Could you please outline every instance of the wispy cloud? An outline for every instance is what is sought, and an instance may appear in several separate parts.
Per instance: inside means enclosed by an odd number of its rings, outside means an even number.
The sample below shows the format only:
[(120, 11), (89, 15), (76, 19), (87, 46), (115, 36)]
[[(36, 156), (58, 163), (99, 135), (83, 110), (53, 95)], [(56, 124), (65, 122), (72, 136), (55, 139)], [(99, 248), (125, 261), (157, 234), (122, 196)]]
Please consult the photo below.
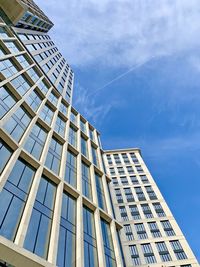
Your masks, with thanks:
[(199, 46), (200, 42), (199, 34), (200, 32), (200, 9), (199, 0), (119, 0), (103, 0), (99, 1), (93, 0), (76, 0), (70, 1), (60, 0), (36, 1), (42, 7), (55, 23), (52, 33), (59, 44), (62, 44), (60, 48), (70, 63), (77, 66), (97, 63), (115, 67), (122, 66), (129, 68), (133, 65), (149, 59), (153, 56), (159, 56), (190, 49)]

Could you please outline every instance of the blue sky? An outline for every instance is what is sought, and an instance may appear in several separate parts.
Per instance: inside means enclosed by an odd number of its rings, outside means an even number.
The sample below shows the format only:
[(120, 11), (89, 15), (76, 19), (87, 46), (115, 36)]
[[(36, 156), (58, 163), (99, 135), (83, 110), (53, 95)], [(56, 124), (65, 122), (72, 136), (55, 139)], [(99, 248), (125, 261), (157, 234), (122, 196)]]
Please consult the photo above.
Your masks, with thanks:
[(49, 15), (55, 25), (51, 32), (52, 38), (75, 71), (74, 105), (101, 133), (102, 145), (106, 149), (129, 147), (140, 147), (145, 161), (161, 190), (194, 252), (200, 262), (200, 230), (199, 226), (200, 214), (200, 121), (199, 117), (200, 111), (200, 9), (199, 0), (106, 0), (75, 0), (71, 1), (61, 0), (53, 0), (43, 1), (37, 0), (38, 5)]

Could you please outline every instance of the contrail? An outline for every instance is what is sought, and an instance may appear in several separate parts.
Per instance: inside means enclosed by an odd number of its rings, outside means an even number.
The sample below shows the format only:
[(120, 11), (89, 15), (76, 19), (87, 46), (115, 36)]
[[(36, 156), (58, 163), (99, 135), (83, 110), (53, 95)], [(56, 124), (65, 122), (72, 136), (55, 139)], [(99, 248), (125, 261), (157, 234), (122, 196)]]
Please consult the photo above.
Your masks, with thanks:
[(125, 72), (121, 74), (104, 85), (102, 87), (98, 88), (90, 93), (89, 93), (87, 97), (92, 96), (90, 95), (94, 95), (100, 91), (116, 81), (127, 75), (127, 74), (140, 67), (150, 60), (156, 57), (154, 56), (153, 56), (148, 59), (144, 60), (144, 61), (133, 66), (131, 68)]

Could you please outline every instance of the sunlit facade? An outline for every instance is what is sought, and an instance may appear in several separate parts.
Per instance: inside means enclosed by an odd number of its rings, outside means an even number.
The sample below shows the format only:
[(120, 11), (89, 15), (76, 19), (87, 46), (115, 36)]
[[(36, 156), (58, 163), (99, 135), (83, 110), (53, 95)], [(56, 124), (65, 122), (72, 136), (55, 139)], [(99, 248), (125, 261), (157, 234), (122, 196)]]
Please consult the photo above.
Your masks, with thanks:
[[(146, 194), (151, 194), (152, 185), (159, 200), (146, 201), (152, 205), (160, 200), (164, 206), (165, 216), (162, 221), (170, 221), (175, 232), (173, 237), (159, 237), (162, 242), (180, 241), (187, 259), (178, 260), (171, 247), (169, 262), (160, 265), (159, 252), (155, 252), (156, 262), (146, 263), (139, 248), (143, 243), (134, 235), (133, 239), (126, 241), (126, 230), (134, 227), (138, 220), (131, 218), (131, 214), (127, 215), (128, 222), (124, 223), (120, 216), (119, 209), (124, 213), (129, 204), (139, 206), (147, 202), (141, 203), (130, 195), (131, 204), (122, 197), (119, 204), (114, 193), (116, 189), (125, 190), (128, 197), (130, 190), (135, 190), (135, 185), (130, 175), (126, 172), (123, 179), (119, 173), (111, 173), (111, 169), (124, 168), (128, 171), (135, 168), (139, 171), (134, 163), (122, 165), (119, 161), (114, 162), (114, 151), (103, 151), (101, 147), (99, 133), (72, 105), (72, 99), (74, 79), (73, 71), (51, 39), (48, 33), (53, 24), (48, 18), (32, 0), (2, 0), (0, 4), (1, 9), (0, 28), (0, 266), (5, 267), (105, 267), (128, 267), (136, 265), (146, 266), (197, 267), (197, 263), (192, 253), (154, 182), (147, 170), (138, 151), (134, 151), (142, 165), (150, 182), (146, 184), (144, 179)], [(152, 220), (161, 223), (161, 219), (157, 218), (154, 210), (155, 217), (149, 221), (143, 218), (139, 222), (149, 224)], [(123, 188), (128, 184), (121, 184), (117, 187), (114, 181), (121, 180), (125, 182), (128, 178), (129, 190)], [(134, 262), (135, 255), (131, 254), (134, 246), (138, 247), (139, 259)], [(154, 250), (156, 240), (148, 235), (145, 242), (152, 244)], [(127, 157), (131, 160), (130, 151), (126, 151)], [(109, 156), (113, 161), (110, 167)], [(116, 152), (122, 157), (122, 152)]]

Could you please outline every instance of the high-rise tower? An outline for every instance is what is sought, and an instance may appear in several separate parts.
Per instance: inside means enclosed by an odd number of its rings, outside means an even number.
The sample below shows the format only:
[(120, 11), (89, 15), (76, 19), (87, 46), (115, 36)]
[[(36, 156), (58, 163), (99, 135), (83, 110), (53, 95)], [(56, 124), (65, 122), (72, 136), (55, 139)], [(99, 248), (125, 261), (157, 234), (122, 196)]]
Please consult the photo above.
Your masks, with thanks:
[(120, 233), (121, 241), (127, 267), (134, 266), (177, 267), (199, 267), (197, 261), (180, 229), (156, 184), (144, 162), (139, 149), (125, 149), (123, 150), (113, 150), (105, 151), (104, 158), (107, 173), (110, 174), (112, 181), (110, 188), (112, 201), (117, 220), (123, 225), (123, 229)]
[[(137, 151), (103, 151), (100, 144), (99, 133), (71, 104), (73, 89), (74, 74), (71, 68), (51, 39), (48, 32), (54, 24), (48, 18), (32, 0), (0, 0), (0, 7), (1, 16), (0, 21), (0, 266), (29, 267), (120, 267), (138, 265), (147, 266), (144, 257), (148, 254), (151, 259), (148, 266), (155, 266), (198, 267), (197, 263), (189, 247)], [(141, 218), (139, 222), (128, 213), (126, 224), (119, 215), (119, 207), (123, 216), (129, 204), (141, 210), (142, 204), (151, 205), (155, 217), (149, 219)], [(134, 175), (130, 174), (131, 168), (139, 171), (133, 163), (129, 164), (126, 160), (131, 160), (135, 152), (146, 173), (142, 173), (140, 184), (136, 186)], [(128, 182), (123, 189), (128, 199), (121, 197), (120, 204), (116, 202), (114, 191), (114, 184), (121, 179), (123, 184)], [(152, 244), (153, 251), (144, 255), (139, 250), (143, 240), (137, 240), (141, 229), (147, 226), (151, 227), (146, 233), (140, 232), (145, 237), (146, 249)], [(156, 251), (156, 243), (160, 242), (162, 249), (164, 241), (176, 243), (167, 246), (170, 254), (165, 257), (168, 261), (161, 264), (160, 256), (164, 251)], [(114, 160), (116, 152), (119, 158), (124, 158), (124, 166), (117, 160), (110, 165), (110, 158)], [(113, 173), (118, 168), (128, 170), (123, 174), (115, 175), (109, 172), (113, 169)], [(163, 218), (157, 217), (156, 212), (161, 212), (160, 205), (164, 205), (163, 210), (166, 214)], [(140, 203), (143, 188), (149, 201)], [(140, 224), (139, 232), (132, 235), (130, 230), (135, 231), (136, 224)], [(153, 234), (160, 231), (162, 235), (157, 239)], [(131, 195), (135, 189), (138, 196), (138, 200)], [(182, 257), (188, 258), (176, 259), (176, 253)], [(136, 247), (139, 251), (137, 255), (133, 254)], [(168, 237), (166, 230), (173, 234)], [(154, 226), (159, 223), (158, 231)], [(149, 196), (159, 197), (153, 200)], [(126, 235), (131, 240), (125, 241)], [(155, 252), (156, 265), (153, 261)]]

